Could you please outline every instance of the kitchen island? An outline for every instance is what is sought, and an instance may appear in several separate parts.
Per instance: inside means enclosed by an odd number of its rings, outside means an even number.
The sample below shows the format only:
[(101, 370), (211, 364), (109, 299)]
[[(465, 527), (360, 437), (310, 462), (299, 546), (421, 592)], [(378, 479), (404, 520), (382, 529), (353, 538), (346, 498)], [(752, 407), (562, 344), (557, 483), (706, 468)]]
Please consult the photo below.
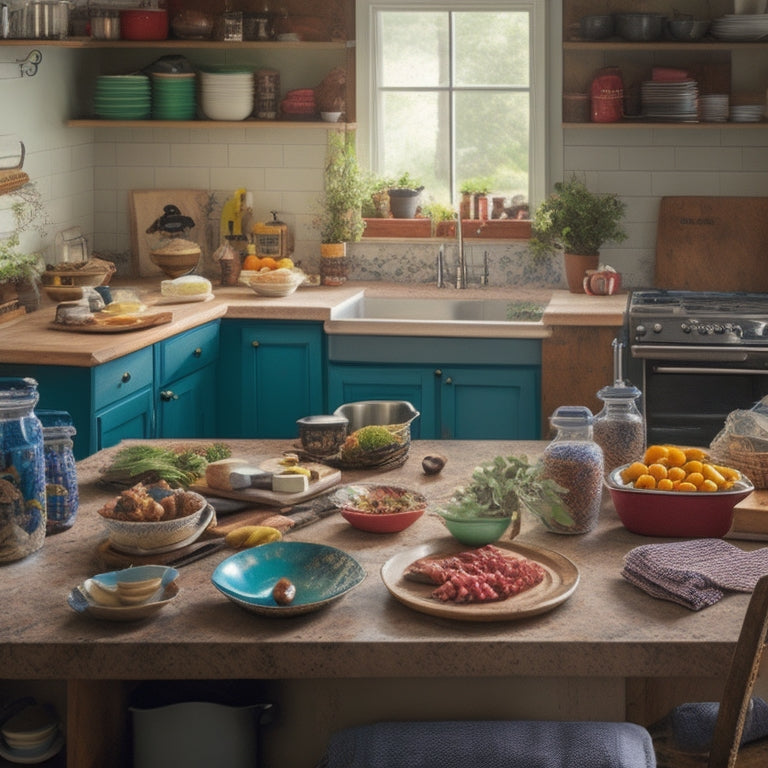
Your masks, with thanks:
[[(131, 624), (98, 621), (75, 614), (65, 600), (72, 587), (106, 568), (98, 550), (105, 537), (97, 509), (117, 492), (98, 482), (99, 473), (116, 451), (113, 447), (78, 464), (81, 506), (74, 528), (48, 538), (41, 550), (21, 561), (3, 566), (6, 607), (0, 627), (0, 665), (4, 689), (22, 692), (37, 680), (65, 689), (68, 768), (124, 765), (131, 732), (126, 702), (138, 681), (253, 681), (254, 696), (276, 703), (276, 722), (265, 729), (266, 765), (310, 768), (322, 752), (329, 732), (344, 725), (386, 719), (549, 717), (654, 720), (673, 703), (692, 698), (718, 698), (749, 596), (731, 593), (713, 607), (694, 613), (676, 604), (652, 598), (620, 578), (623, 556), (633, 547), (654, 541), (625, 531), (607, 499), (597, 531), (581, 536), (553, 535), (526, 514), (517, 543), (557, 551), (575, 563), (581, 579), (572, 597), (551, 611), (527, 618), (486, 623), (439, 618), (416, 611), (392, 598), (379, 574), (382, 565), (395, 555), (426, 542), (449, 541), (441, 520), (430, 510), (404, 533), (386, 535), (367, 534), (352, 528), (337, 514), (287, 534), (286, 539), (330, 544), (354, 555), (368, 575), (350, 594), (317, 613), (282, 620), (252, 615), (223, 597), (210, 582), (211, 573), (228, 554), (225, 550), (180, 568), (179, 597), (152, 620)], [(432, 503), (448, 498), (454, 487), (466, 482), (476, 462), (502, 454), (539, 455), (542, 442), (414, 441), (406, 464), (389, 472), (343, 471), (342, 482), (364, 479), (401, 484), (424, 493)], [(291, 441), (229, 441), (234, 455), (257, 462), (291, 448)], [(449, 458), (443, 473), (429, 478), (421, 472), (421, 457), (439, 451)], [(747, 550), (761, 545), (756, 542), (738, 542)]]

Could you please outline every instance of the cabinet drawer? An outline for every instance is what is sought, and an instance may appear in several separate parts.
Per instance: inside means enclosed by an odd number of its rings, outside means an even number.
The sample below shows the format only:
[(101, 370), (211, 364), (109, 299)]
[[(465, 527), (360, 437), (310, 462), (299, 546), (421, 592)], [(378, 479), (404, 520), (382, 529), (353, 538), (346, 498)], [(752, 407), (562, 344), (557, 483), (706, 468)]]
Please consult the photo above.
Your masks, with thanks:
[(156, 345), (157, 377), (161, 387), (202, 368), (216, 361), (219, 353), (219, 322), (215, 321), (183, 333), (161, 342)]
[(153, 367), (152, 348), (148, 347), (101, 365), (94, 369), (94, 410), (99, 410), (126, 396), (133, 394), (142, 388), (152, 384), (153, 380)]

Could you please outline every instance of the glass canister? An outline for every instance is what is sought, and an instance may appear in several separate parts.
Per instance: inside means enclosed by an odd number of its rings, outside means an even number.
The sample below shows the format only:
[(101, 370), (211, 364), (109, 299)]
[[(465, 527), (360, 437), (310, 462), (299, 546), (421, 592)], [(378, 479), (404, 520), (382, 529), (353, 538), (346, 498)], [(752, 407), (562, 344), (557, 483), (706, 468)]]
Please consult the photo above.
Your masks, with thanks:
[(554, 481), (566, 490), (563, 500), (573, 522), (569, 526), (553, 520), (544, 521), (548, 528), (554, 532), (570, 534), (581, 534), (593, 530), (598, 523), (602, 492), (603, 474), (603, 451), (593, 440), (593, 415), (587, 406), (560, 406), (549, 419), (556, 432), (554, 439), (546, 447), (542, 458), (543, 476)]
[(641, 394), (639, 389), (631, 385), (615, 385), (603, 387), (596, 395), (604, 404), (602, 410), (594, 417), (593, 436), (596, 443), (601, 447), (604, 457), (604, 470), (606, 474), (617, 467), (639, 459), (644, 455), (646, 441), (644, 419), (636, 403)]
[(46, 533), (46, 506), (45, 467), (42, 424), (33, 410), (39, 399), (37, 382), (30, 378), (1, 377), (0, 382), (0, 468), (0, 562), (9, 562), (21, 559), (42, 547)]
[(70, 415), (67, 411), (47, 410), (38, 410), (37, 414), (43, 427), (46, 491), (47, 533), (54, 534), (68, 529), (74, 524), (79, 504), (79, 497), (75, 457), (73, 453), (73, 437), (77, 434)]

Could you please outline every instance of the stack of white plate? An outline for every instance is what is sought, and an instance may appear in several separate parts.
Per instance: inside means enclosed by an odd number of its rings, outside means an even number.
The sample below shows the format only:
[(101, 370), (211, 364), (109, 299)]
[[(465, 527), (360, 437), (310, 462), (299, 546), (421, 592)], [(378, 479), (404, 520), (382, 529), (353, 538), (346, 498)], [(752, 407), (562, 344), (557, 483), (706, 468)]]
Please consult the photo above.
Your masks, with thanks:
[(709, 94), (700, 96), (701, 118), (703, 122), (727, 122), (729, 115), (729, 98), (728, 94)]
[(235, 68), (231, 67), (205, 70), (200, 73), (200, 106), (205, 117), (212, 120), (238, 121), (247, 118), (252, 114), (254, 106), (254, 93), (255, 83), (253, 71), (247, 68)]
[(717, 39), (728, 41), (756, 41), (768, 39), (768, 14), (728, 14), (713, 21), (710, 28), (710, 34)]
[(698, 122), (698, 85), (696, 81), (690, 80), (676, 82), (646, 81), (641, 84), (641, 113), (643, 117), (656, 121), (683, 122)]
[(735, 105), (730, 107), (730, 121), (742, 123), (747, 122), (758, 122), (762, 121), (765, 109), (765, 105), (757, 104), (759, 105)]

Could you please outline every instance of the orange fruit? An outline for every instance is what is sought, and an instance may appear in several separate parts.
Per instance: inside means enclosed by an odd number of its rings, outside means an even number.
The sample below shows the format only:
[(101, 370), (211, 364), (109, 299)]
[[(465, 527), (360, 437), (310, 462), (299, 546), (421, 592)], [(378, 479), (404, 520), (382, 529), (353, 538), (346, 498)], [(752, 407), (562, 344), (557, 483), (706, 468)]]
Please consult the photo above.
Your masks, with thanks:
[(260, 261), (260, 269), (268, 268), (270, 270), (278, 268), (278, 263), (274, 258), (270, 257), (263, 257)]
[(242, 266), (243, 269), (248, 270), (258, 270), (260, 267), (260, 259), (254, 254), (248, 254), (244, 260)]

